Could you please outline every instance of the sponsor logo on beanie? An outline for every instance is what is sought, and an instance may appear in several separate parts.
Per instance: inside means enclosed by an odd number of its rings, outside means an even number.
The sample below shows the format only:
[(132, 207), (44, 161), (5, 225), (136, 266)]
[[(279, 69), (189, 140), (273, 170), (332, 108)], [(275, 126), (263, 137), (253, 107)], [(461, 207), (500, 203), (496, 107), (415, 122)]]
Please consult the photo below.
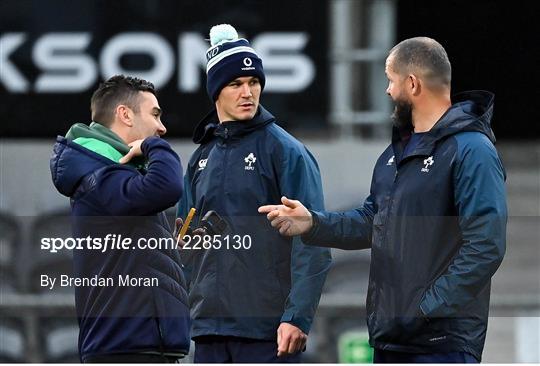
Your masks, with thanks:
[(225, 24), (213, 26), (210, 32), (211, 47), (206, 51), (207, 65), (207, 92), (213, 102), (217, 99), (222, 88), (228, 83), (236, 78), (246, 76), (255, 76), (258, 78), (262, 88), (264, 88), (265, 80), (265, 76), (262, 61), (246, 39), (238, 37), (236, 30), (231, 25)]

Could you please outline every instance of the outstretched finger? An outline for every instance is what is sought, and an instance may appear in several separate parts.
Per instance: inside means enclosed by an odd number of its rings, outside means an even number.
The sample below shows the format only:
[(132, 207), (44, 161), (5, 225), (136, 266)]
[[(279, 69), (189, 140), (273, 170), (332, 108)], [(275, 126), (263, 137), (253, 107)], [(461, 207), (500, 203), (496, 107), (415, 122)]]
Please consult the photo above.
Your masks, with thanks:
[(268, 213), (272, 211), (277, 210), (279, 206), (275, 205), (264, 205), (259, 207), (258, 210), (259, 213)]

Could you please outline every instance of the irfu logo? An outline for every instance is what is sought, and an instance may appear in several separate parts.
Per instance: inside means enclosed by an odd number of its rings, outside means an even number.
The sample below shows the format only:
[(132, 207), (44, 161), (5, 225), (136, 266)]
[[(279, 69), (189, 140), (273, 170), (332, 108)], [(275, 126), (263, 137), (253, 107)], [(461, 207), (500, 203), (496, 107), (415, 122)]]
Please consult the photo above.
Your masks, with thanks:
[(208, 159), (201, 159), (200, 161), (199, 159), (198, 166), (199, 166), (198, 170), (200, 171), (205, 169), (207, 164)]
[(254, 167), (252, 166), (256, 161), (257, 160), (253, 153), (250, 153), (244, 160), (247, 165), (245, 166), (245, 170), (254, 170)]
[(434, 164), (434, 161), (433, 156), (431, 156), (427, 158), (423, 161), (424, 165), (424, 168), (421, 169), (421, 172), (425, 172), (426, 173), (430, 171), (429, 167)]

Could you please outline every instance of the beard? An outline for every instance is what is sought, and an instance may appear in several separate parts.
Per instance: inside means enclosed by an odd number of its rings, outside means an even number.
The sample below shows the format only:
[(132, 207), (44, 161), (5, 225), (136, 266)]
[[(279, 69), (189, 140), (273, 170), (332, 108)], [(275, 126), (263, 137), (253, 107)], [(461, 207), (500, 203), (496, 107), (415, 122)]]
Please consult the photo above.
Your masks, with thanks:
[(391, 117), (393, 121), (394, 126), (400, 129), (412, 130), (414, 127), (412, 123), (412, 103), (407, 100), (398, 100), (400, 99), (394, 101), (395, 107)]

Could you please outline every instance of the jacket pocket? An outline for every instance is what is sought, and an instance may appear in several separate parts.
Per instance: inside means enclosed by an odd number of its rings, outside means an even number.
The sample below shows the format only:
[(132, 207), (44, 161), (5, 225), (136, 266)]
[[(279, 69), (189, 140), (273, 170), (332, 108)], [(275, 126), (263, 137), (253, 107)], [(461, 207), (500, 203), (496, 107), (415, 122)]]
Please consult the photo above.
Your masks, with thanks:
[(165, 350), (175, 350), (187, 353), (189, 349), (190, 340), (190, 321), (189, 308), (182, 302), (167, 291), (157, 288), (153, 288), (153, 299), (156, 312), (155, 316), (160, 338), (160, 343)]
[[(378, 213), (374, 215), (374, 217), (372, 227), (372, 249), (382, 248), (383, 247), (383, 243), (385, 239), (384, 225), (383, 218), (381, 214)], [(372, 257), (373, 259), (373, 254)]]

